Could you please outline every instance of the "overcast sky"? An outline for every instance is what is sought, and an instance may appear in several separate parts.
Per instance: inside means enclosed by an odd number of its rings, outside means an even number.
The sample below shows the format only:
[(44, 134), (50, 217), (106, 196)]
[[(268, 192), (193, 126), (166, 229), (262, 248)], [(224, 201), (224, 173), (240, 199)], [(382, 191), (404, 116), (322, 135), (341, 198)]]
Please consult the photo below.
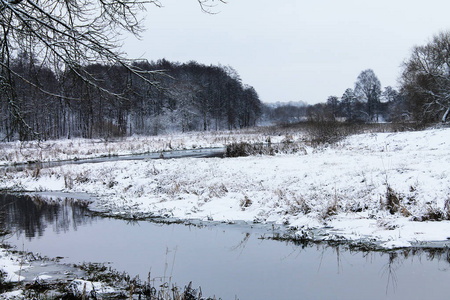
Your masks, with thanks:
[(341, 96), (348, 87), (352, 88), (360, 72), (366, 69), (373, 69), (383, 87), (390, 86), (396, 87), (402, 61), (409, 57), (412, 46), (425, 44), (438, 32), (450, 29), (450, 1), (444, 0), (378, 0), (374, 1), (354, 0), (282, 1), (270, 0), (227, 0), (227, 4), (220, 4), (213, 9), (217, 14), (211, 15), (202, 13), (196, 0), (161, 0), (163, 8), (149, 6), (144, 16), (146, 29), (141, 39), (127, 38), (122, 49), (132, 58), (143, 58), (155, 61), (162, 58), (172, 61), (186, 62), (194, 60), (200, 63), (229, 65), (237, 70), (244, 83), (254, 87), (263, 102), (273, 102), (304, 101), (311, 104), (325, 102), (329, 95)]

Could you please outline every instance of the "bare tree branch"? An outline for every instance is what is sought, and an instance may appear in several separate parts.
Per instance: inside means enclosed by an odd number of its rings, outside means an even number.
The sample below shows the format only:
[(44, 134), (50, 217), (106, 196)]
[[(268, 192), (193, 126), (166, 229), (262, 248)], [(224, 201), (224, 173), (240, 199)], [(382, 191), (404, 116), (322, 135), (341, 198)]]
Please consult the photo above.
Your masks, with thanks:
[[(148, 84), (157, 87), (158, 83), (153, 76), (163, 74), (159, 71), (142, 69), (134, 60), (128, 59), (120, 52), (120, 37), (124, 32), (139, 36), (143, 31), (142, 13), (149, 4), (161, 8), (161, 2), (157, 0), (54, 0), (44, 1), (22, 0), (0, 0), (0, 88), (2, 92), (0, 96), (0, 109), (10, 109), (14, 114), (15, 122), (21, 122), (24, 128), (28, 128), (20, 114), (20, 107), (14, 94), (14, 80), (20, 80), (38, 89), (45, 94), (63, 98), (67, 96), (44, 90), (11, 69), (10, 60), (20, 53), (32, 53), (42, 66), (50, 68), (60, 74), (70, 71), (85, 83), (103, 93), (119, 98), (124, 96), (100, 86), (99, 79), (85, 69), (87, 65), (95, 63), (121, 66)], [(212, 13), (218, 3), (226, 3), (222, 0), (197, 0), (203, 12)]]
[(442, 122), (446, 121), (449, 114), (450, 104), (450, 32), (442, 32), (434, 37), (427, 45), (414, 47), (411, 56), (403, 65), (402, 82), (403, 88), (412, 101), (416, 102), (423, 110), (423, 114), (432, 118), (436, 116), (440, 116)]

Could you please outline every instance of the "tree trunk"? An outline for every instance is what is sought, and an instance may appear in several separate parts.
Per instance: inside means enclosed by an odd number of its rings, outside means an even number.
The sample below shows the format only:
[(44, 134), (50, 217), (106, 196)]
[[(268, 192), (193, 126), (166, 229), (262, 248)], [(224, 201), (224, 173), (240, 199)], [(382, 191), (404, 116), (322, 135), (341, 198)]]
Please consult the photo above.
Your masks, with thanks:
[(449, 106), (444, 114), (442, 118), (442, 122), (445, 123), (448, 116), (450, 112), (450, 106)]

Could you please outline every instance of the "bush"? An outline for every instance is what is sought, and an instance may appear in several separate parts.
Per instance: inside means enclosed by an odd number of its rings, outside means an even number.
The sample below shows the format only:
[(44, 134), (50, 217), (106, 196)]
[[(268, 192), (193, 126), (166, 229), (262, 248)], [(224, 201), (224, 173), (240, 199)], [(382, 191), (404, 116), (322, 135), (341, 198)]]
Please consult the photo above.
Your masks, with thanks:
[(338, 122), (332, 122), (324, 121), (322, 122), (311, 122), (309, 127), (308, 132), (310, 139), (311, 144), (314, 145), (327, 144), (325, 143), (331, 144), (337, 142), (347, 136), (349, 134), (344, 134), (342, 129)]
[(447, 204), (448, 203), (447, 201), (445, 207), (443, 210), (439, 208), (429, 205), (425, 214), (419, 217), (416, 217), (412, 219), (415, 221), (435, 221), (450, 220), (450, 211)]
[(0, 270), (0, 294), (11, 290), (13, 286), (13, 283), (5, 281), (6, 277), (7, 274), (1, 269)]
[(386, 209), (389, 210), (390, 213), (393, 214), (397, 213), (400, 209), (400, 198), (388, 184), (386, 194), (386, 201), (385, 206), (386, 204)]
[(228, 157), (238, 157), (249, 156), (251, 145), (247, 143), (243, 142), (239, 143), (234, 143), (227, 145), (226, 150), (225, 156)]
[(240, 200), (240, 206), (242, 211), (245, 211), (246, 208), (250, 207), (253, 203), (251, 199), (249, 199), (246, 195), (245, 198)]
[(253, 155), (273, 155), (282, 153), (287, 154), (292, 154), (296, 153), (303, 154), (307, 154), (305, 147), (303, 147), (303, 143), (299, 142), (295, 142), (291, 140), (285, 140), (280, 143), (275, 144), (271, 143), (259, 143), (251, 144), (243, 142), (239, 143), (233, 143), (228, 145), (226, 150), (225, 157), (243, 157)]

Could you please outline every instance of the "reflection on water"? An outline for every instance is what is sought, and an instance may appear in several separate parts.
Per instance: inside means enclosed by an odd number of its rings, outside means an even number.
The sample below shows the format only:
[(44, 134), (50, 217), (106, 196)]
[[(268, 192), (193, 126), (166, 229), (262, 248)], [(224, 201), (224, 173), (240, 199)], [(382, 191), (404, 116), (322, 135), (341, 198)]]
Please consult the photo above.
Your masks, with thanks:
[[(449, 249), (410, 249), (388, 252), (353, 251), (344, 245), (334, 246), (319, 244), (297, 244), (259, 239), (266, 232), (261, 229), (251, 229), (247, 226), (231, 225), (218, 225), (201, 228), (177, 224), (165, 225), (141, 221), (133, 222), (111, 219), (91, 218), (85, 208), (70, 204), (58, 208), (53, 205), (47, 206), (39, 201), (24, 198), (16, 207), (24, 207), (25, 211), (19, 212), (12, 209), (8, 211), (22, 216), (8, 216), (3, 220), (21, 220), (16, 224), (5, 222), (10, 228), (22, 232), (7, 240), (18, 247), (52, 257), (64, 256), (66, 262), (110, 262), (112, 267), (146, 279), (150, 272), (151, 277), (183, 285), (193, 281), (194, 286), (201, 286), (204, 296), (215, 295), (224, 299), (283, 299), (412, 299), (448, 298), (448, 283), (450, 279), (450, 258)], [(8, 199), (5, 203), (14, 203), (13, 197)]]
[(42, 236), (45, 230), (48, 226), (52, 226), (55, 233), (65, 232), (72, 229), (76, 230), (79, 225), (82, 225), (93, 221), (93, 217), (91, 216), (86, 204), (69, 199), (62, 201), (54, 201), (50, 200), (45, 201), (38, 196), (18, 196), (0, 194), (0, 229), (19, 234), (23, 234), (30, 239), (38, 236)]

